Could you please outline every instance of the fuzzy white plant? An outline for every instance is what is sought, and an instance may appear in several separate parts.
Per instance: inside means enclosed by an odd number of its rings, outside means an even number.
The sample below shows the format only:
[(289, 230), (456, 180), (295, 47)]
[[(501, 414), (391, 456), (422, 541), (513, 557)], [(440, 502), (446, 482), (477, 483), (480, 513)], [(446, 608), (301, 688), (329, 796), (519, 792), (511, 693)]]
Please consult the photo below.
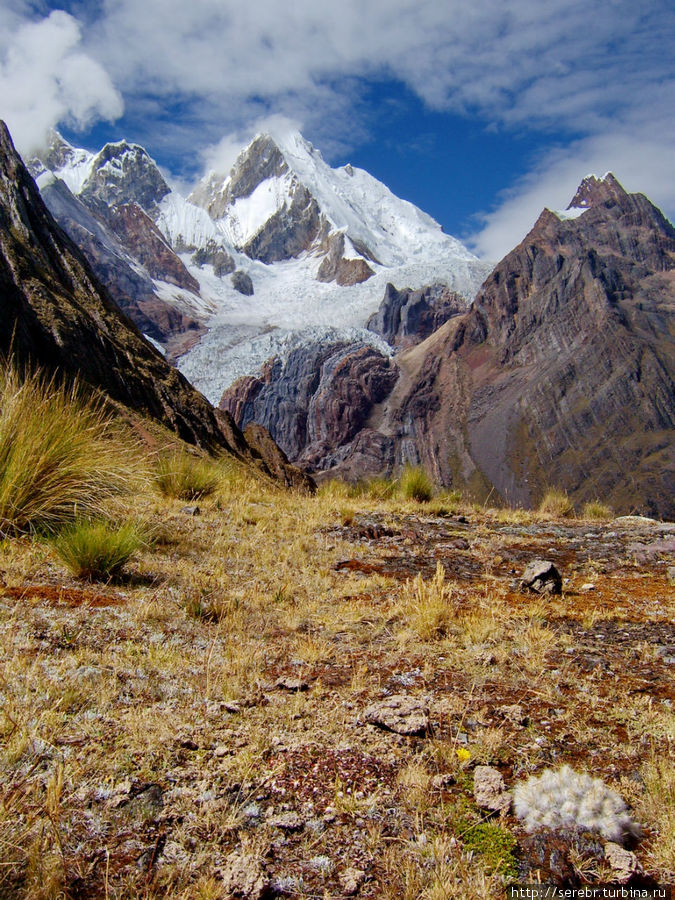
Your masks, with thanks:
[(607, 840), (622, 843), (629, 834), (639, 838), (642, 829), (631, 817), (623, 799), (599, 779), (576, 771), (566, 765), (558, 770), (547, 769), (538, 777), (533, 776), (513, 789), (514, 813), (523, 821), (526, 829), (530, 832), (540, 829), (558, 830), (565, 828), (579, 828), (597, 832)]

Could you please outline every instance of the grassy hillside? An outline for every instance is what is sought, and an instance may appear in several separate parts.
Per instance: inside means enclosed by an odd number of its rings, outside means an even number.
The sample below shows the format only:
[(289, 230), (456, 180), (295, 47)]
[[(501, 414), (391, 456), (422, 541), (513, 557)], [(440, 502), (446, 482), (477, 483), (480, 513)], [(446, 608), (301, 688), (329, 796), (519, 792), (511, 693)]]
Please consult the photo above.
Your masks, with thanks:
[[(105, 522), (112, 532), (130, 522), (144, 537), (109, 578), (97, 570), (75, 578), (52, 537), (23, 519), (3, 530), (0, 559), (0, 895), (4, 898), (111, 898), (332, 897), (405, 898), (499, 897), (509, 880), (611, 881), (602, 837), (585, 831), (531, 835), (513, 812), (495, 816), (478, 807), (472, 790), (477, 766), (493, 765), (510, 789), (534, 774), (566, 764), (600, 778), (624, 799), (645, 833), (633, 849), (649, 876), (663, 883), (675, 879), (675, 767), (672, 761), (675, 644), (672, 564), (675, 531), (657, 522), (606, 519), (610, 511), (594, 508), (591, 519), (475, 507), (448, 493), (416, 502), (382, 481), (357, 489), (329, 483), (315, 497), (282, 491), (236, 463), (211, 462), (207, 489), (188, 501), (161, 490), (173, 468), (159, 452), (143, 449), (129, 432), (113, 456), (122, 473), (135, 461), (126, 491), (97, 496), (94, 509), (71, 500), (65, 520)], [(425, 725), (411, 736), (370, 725), (373, 704), (394, 696), (416, 706)], [(563, 574), (563, 595), (545, 597), (520, 591), (518, 581), (529, 560), (550, 558)], [(8, 526), (12, 507), (5, 493), (3, 516)], [(0, 490), (10, 483), (1, 457)], [(92, 461), (107, 458), (92, 442)]]

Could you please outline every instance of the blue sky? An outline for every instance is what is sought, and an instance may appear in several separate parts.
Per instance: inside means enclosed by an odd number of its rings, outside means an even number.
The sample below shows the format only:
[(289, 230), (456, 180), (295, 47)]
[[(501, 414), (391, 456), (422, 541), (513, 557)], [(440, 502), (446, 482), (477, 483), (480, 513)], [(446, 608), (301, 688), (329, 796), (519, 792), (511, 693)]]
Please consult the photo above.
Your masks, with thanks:
[(187, 186), (210, 167), (223, 168), (254, 133), (270, 125), (297, 126), (334, 165), (350, 161), (383, 180), (396, 194), (413, 201), (486, 258), (498, 259), (523, 237), (543, 206), (565, 207), (584, 174), (612, 170), (628, 189), (646, 192), (672, 219), (675, 209), (673, 166), (675, 143), (675, 10), (669, 1), (537, 0), (375, 0), (295, 0), (292, 6), (273, 0), (143, 0), (105, 0), (59, 3), (30, 0), (0, 0), (0, 110), (23, 153), (29, 153), (50, 125), (58, 127), (75, 143), (92, 149), (123, 136), (143, 144), (178, 183)]

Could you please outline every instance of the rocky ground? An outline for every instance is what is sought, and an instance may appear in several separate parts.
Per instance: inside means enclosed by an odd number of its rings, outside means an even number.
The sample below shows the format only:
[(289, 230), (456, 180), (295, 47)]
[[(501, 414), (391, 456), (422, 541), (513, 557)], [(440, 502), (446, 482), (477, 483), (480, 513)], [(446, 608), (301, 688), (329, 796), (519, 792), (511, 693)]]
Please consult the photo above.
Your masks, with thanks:
[[(276, 492), (238, 473), (194, 514), (150, 494), (135, 499), (134, 514), (154, 528), (155, 540), (117, 584), (83, 584), (68, 576), (46, 544), (26, 538), (4, 540), (0, 557), (0, 896), (40, 898), (395, 898), (498, 897), (512, 880), (581, 883), (631, 878), (635, 884), (668, 883), (675, 879), (675, 732), (674, 525), (633, 518), (602, 521), (538, 518), (531, 513), (474, 508), (445, 496), (424, 505), (353, 497), (329, 486), (314, 498)], [(528, 834), (505, 793), (534, 774), (564, 765), (600, 778), (624, 799), (644, 831), (621, 858), (601, 835), (580, 829)], [(527, 564), (537, 558), (551, 561), (562, 575), (562, 594), (533, 594), (520, 585)], [(496, 809), (486, 809), (485, 781), (496, 788)]]

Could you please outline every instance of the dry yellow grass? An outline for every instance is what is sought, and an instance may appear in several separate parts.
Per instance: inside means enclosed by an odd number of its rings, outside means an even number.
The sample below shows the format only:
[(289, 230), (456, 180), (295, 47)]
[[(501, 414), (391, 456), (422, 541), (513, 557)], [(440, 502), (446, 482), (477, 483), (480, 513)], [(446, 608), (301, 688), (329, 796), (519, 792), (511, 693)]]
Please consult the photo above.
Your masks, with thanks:
[[(463, 831), (484, 818), (472, 801), (472, 770), (477, 763), (497, 764), (517, 777), (563, 759), (637, 786), (632, 774), (641, 769), (645, 787), (629, 798), (655, 836), (637, 855), (663, 881), (672, 869), (673, 809), (672, 770), (663, 762), (672, 750), (672, 713), (664, 702), (669, 690), (666, 665), (651, 646), (664, 639), (673, 604), (638, 593), (652, 585), (619, 568), (598, 587), (616, 592), (617, 602), (634, 583), (630, 622), (620, 619), (621, 642), (611, 644), (617, 616), (591, 616), (593, 599), (579, 594), (545, 602), (512, 591), (513, 567), (552, 544), (550, 523), (533, 536), (537, 516), (518, 522), (462, 508), (471, 521), (466, 525), (374, 491), (346, 498), (336, 487), (306, 498), (276, 489), (241, 467), (230, 469), (194, 518), (181, 513), (182, 503), (142, 489), (115, 511), (153, 527), (159, 538), (130, 561), (124, 585), (81, 588), (46, 546), (22, 537), (3, 541), (0, 600), (0, 897), (58, 900), (77, 890), (88, 900), (174, 897), (189, 900), (222, 897), (222, 868), (229, 852), (249, 850), (299, 898), (341, 894), (339, 877), (348, 862), (368, 874), (359, 894), (365, 898), (500, 897), (505, 881), (466, 845)], [(401, 737), (360, 723), (365, 706), (394, 692), (428, 699), (432, 729), (426, 737)], [(273, 822), (291, 810), (302, 817), (303, 830), (286, 833)], [(632, 650), (651, 673), (647, 700)], [(382, 525), (383, 538), (365, 535), (363, 522)], [(465, 533), (469, 550), (449, 546)], [(518, 821), (508, 819), (505, 829), (518, 835)], [(307, 687), (294, 692), (294, 678)]]

